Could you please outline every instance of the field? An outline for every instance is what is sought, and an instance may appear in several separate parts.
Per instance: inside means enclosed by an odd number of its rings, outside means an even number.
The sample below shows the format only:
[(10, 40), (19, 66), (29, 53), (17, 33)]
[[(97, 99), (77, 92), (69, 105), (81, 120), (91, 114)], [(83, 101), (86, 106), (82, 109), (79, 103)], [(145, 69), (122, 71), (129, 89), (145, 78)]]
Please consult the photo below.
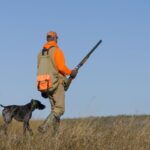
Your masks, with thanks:
[[(37, 132), (37, 128), (41, 121), (39, 120), (32, 120), (30, 123), (34, 133), (33, 137), (28, 135), (25, 138), (22, 134), (22, 124), (15, 121), (10, 125), (8, 131), (8, 136), (4, 135), (2, 131), (0, 133), (0, 150), (150, 150), (150, 116), (143, 115), (141, 116), (121, 116), (99, 117), (78, 118), (76, 119), (62, 119), (61, 126), (58, 135), (52, 137), (50, 133), (44, 134), (42, 135)], [(0, 119), (0, 123), (2, 123), (2, 119)]]

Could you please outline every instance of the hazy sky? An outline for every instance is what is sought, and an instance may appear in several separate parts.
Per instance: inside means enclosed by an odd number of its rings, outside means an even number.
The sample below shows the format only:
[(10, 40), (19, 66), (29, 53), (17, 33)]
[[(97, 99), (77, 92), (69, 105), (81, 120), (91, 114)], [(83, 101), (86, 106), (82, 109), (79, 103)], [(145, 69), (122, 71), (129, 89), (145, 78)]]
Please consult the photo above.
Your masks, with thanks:
[(103, 42), (96, 50), (85, 65), (81, 69), (77, 77), (73, 82), (70, 88), (66, 94), (66, 111), (63, 117), (74, 117), (97, 116), (111, 115), (130, 114), (150, 114), (150, 16), (150, 0), (77, 0), (73, 1), (69, 0), (54, 1), (50, 0), (22, 0), (4, 1), (0, 0), (0, 71), (1, 75), (0, 82), (0, 103), (4, 105), (16, 104), (20, 105), (28, 103), (32, 98), (37, 99), (47, 105), (46, 109), (42, 111), (36, 110), (33, 114), (33, 118), (39, 118), (46, 117), (50, 110), (50, 106), (48, 100), (42, 98), (36, 88), (36, 70), (37, 54), (45, 42), (46, 33), (51, 30), (57, 31), (59, 38), (59, 46), (64, 51), (68, 67), (74, 68), (79, 62), (94, 45), (98, 41), (102, 38)]

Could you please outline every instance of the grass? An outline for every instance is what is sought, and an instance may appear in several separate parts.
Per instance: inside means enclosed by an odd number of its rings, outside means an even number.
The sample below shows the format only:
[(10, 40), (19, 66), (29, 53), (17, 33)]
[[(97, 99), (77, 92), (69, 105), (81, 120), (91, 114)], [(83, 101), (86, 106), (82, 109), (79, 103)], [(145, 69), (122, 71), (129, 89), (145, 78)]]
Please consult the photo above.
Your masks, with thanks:
[[(58, 136), (52, 137), (50, 133), (45, 134), (41, 136), (37, 131), (37, 127), (41, 124), (41, 120), (31, 120), (30, 125), (33, 130), (34, 134), (32, 137), (28, 135), (25, 138), (22, 134), (22, 124), (15, 121), (10, 125), (8, 131), (8, 135), (6, 136), (0, 131), (0, 150), (150, 150), (150, 116), (142, 115), (144, 116), (133, 116), (97, 117), (93, 117), (73, 119), (63, 119), (61, 124)], [(0, 124), (2, 121), (0, 118)]]

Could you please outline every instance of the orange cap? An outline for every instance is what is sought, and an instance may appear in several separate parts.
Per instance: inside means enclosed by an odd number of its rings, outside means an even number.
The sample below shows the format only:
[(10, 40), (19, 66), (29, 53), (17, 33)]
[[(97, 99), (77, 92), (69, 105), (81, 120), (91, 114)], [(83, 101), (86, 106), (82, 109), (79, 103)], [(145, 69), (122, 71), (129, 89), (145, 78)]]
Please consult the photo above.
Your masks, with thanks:
[(57, 33), (53, 31), (51, 31), (47, 33), (47, 36), (52, 36), (50, 37), (58, 38)]

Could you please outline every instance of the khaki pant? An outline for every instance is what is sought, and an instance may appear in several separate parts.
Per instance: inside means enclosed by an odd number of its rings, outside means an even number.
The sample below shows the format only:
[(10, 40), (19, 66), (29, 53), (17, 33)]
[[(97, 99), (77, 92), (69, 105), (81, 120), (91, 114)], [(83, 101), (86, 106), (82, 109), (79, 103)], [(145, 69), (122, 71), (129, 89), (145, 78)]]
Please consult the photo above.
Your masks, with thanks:
[(49, 99), (51, 106), (51, 112), (52, 112), (56, 115), (54, 116), (60, 117), (64, 114), (65, 108), (65, 95), (64, 86), (61, 84), (59, 84), (58, 88), (57, 88), (53, 94), (54, 95), (50, 95), (49, 98)]
[(42, 125), (39, 126), (38, 130), (43, 133), (47, 131), (49, 127), (52, 127), (52, 134), (56, 134), (59, 128), (60, 121), (60, 117), (64, 114), (65, 108), (65, 95), (64, 86), (61, 84), (59, 84), (58, 87), (52, 95), (49, 95), (49, 99), (51, 106), (51, 112), (45, 120)]

